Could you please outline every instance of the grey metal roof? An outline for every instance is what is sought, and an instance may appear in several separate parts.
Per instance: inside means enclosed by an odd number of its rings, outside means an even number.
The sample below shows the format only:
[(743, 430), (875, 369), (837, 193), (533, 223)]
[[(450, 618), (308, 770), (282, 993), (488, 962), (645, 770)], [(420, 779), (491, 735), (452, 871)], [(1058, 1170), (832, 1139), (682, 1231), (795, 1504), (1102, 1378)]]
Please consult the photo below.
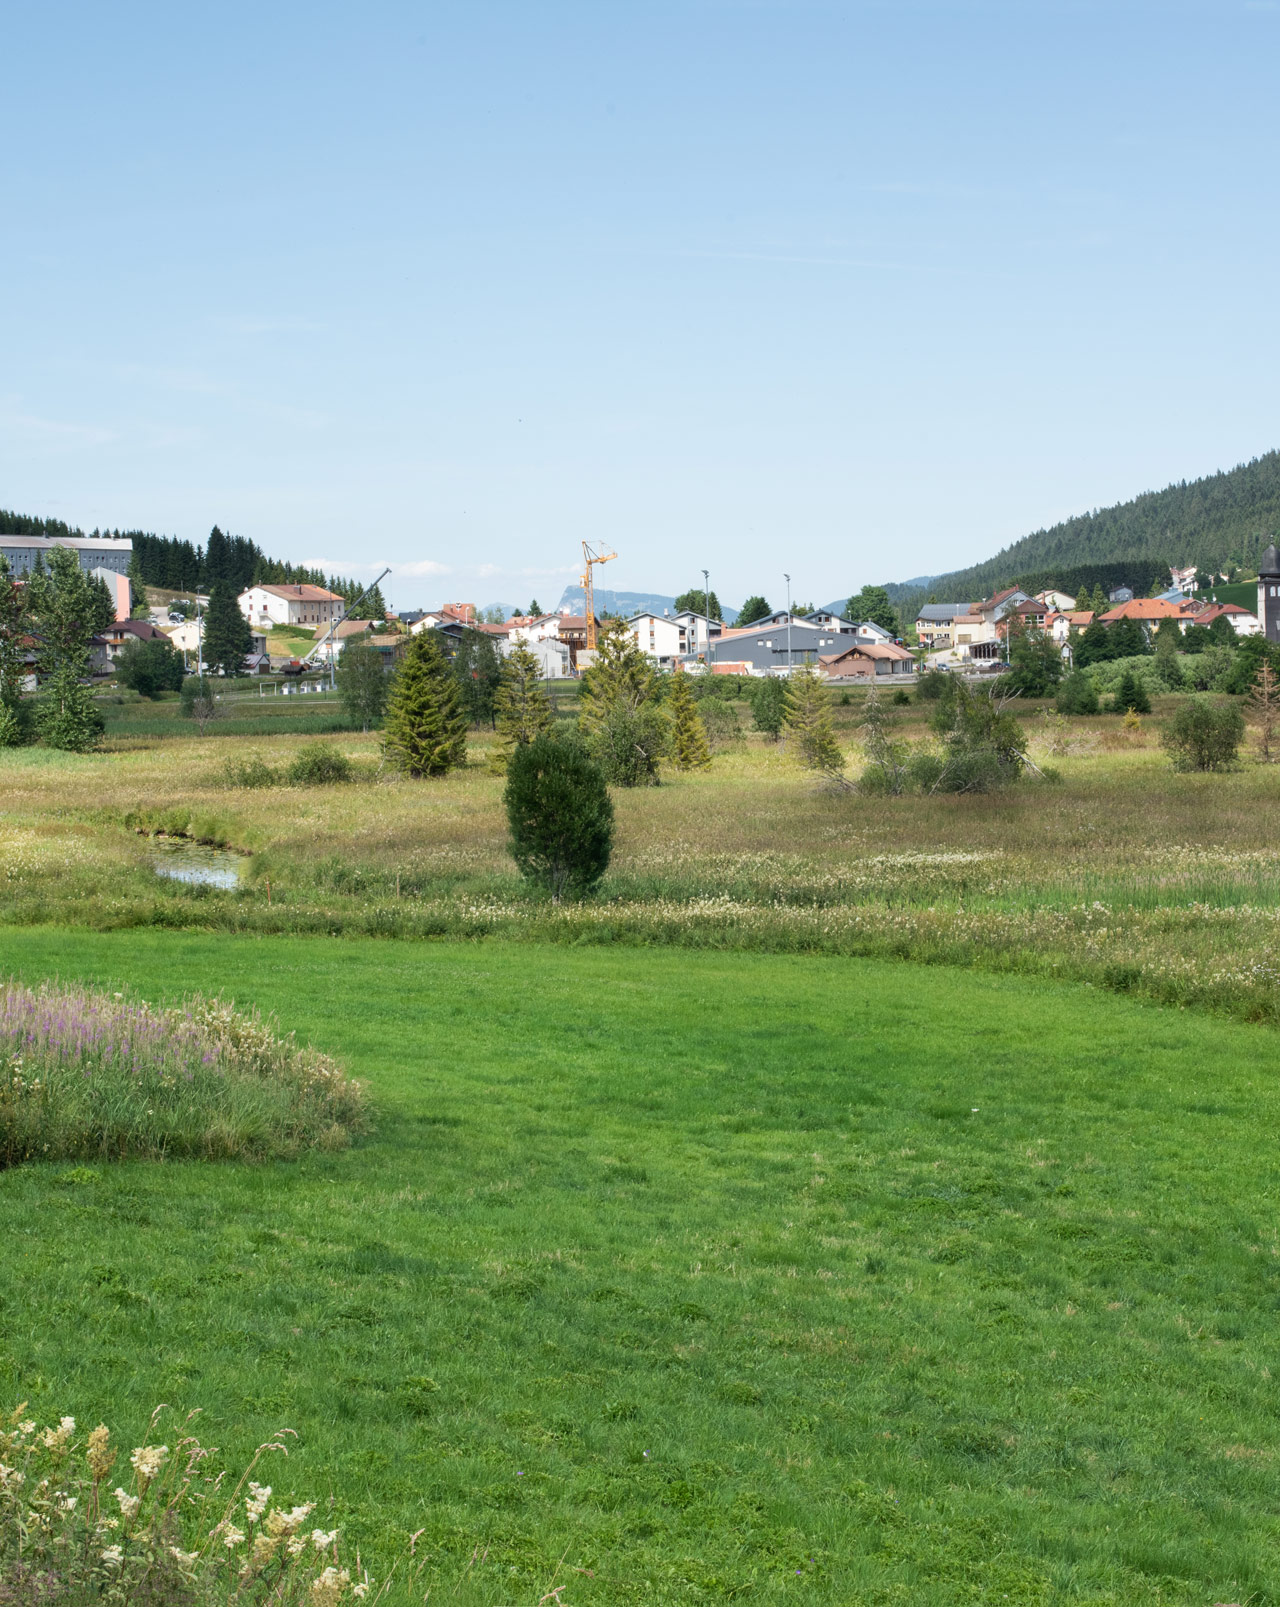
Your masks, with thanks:
[(948, 604), (927, 604), (920, 607), (917, 612), (917, 618), (927, 620), (943, 622), (950, 620), (958, 615), (969, 613), (971, 605), (967, 603), (952, 603)]
[(0, 535), (0, 548), (33, 548), (47, 551), (57, 547), (65, 547), (80, 550), (111, 552), (132, 551), (132, 539), (69, 537), (46, 538), (27, 535)]

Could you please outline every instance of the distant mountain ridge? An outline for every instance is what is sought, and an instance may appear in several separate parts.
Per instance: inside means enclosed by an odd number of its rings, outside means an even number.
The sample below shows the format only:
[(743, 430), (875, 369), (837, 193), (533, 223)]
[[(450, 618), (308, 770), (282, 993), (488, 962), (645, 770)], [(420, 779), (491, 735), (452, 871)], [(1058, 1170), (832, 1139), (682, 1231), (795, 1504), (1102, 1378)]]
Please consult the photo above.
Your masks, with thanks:
[(976, 600), (1014, 582), (1032, 590), (1095, 570), (1115, 577), (1113, 583), (1139, 583), (1145, 588), (1172, 564), (1218, 570), (1230, 563), (1255, 567), (1263, 550), (1280, 529), (1280, 451), (1272, 451), (1235, 467), (1191, 482), (1183, 481), (1113, 506), (1083, 514), (1021, 538), (986, 561), (942, 575), (895, 583), (886, 588), (899, 611), (910, 611), (930, 595), (942, 602)]
[[(660, 615), (665, 611), (675, 615), (675, 596), (628, 591), (614, 591), (596, 587), (594, 593), (596, 614), (602, 611), (628, 616), (644, 609)], [(581, 614), (585, 606), (585, 597), (581, 585), (567, 585), (558, 604), (559, 612)], [(733, 624), (737, 617), (738, 610), (722, 604), (722, 611), (726, 624)], [(714, 598), (715, 587), (710, 589)]]

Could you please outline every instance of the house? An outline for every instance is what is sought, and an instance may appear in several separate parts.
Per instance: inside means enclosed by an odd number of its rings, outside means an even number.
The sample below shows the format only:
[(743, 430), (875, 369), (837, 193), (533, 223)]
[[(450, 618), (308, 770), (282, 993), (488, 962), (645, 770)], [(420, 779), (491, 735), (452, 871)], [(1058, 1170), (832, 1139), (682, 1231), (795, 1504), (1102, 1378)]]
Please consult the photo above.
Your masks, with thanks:
[(559, 615), (557, 624), (556, 637), (569, 648), (571, 666), (575, 671), (578, 666), (578, 655), (587, 650), (587, 621), (585, 616)]
[(1114, 604), (1121, 604), (1134, 600), (1134, 593), (1132, 588), (1122, 586), (1111, 589), (1108, 594), (1108, 600)]
[[(201, 621), (192, 619), (172, 627), (166, 627), (159, 633), (166, 636), (173, 646), (186, 655), (193, 655), (198, 651), (202, 637), (203, 626)], [(267, 648), (267, 638), (265, 633), (250, 630), (250, 655), (265, 655)]]
[(926, 604), (920, 608), (915, 624), (918, 640), (929, 650), (947, 648), (954, 644), (954, 622), (957, 617), (970, 614), (969, 603), (949, 603), (945, 604)]
[(569, 646), (555, 637), (544, 637), (532, 642), (514, 642), (508, 637), (498, 642), (499, 652), (507, 656), (518, 646), (522, 647), (538, 661), (542, 679), (557, 679), (569, 677), (572, 668)]
[(116, 622), (122, 622), (129, 619), (132, 608), (131, 586), (127, 575), (102, 565), (97, 565), (89, 570), (89, 576), (105, 585), (114, 605)]
[(1198, 571), (1197, 566), (1192, 565), (1184, 568), (1172, 566), (1170, 570), (1172, 587), (1185, 594), (1194, 590), (1196, 583)]
[(308, 584), (270, 585), (254, 585), (239, 596), (238, 601), (241, 611), (253, 627), (268, 631), (274, 626), (321, 626), (327, 628), (344, 613), (344, 599), (322, 587)]
[(1075, 609), (1077, 598), (1056, 589), (1050, 588), (1036, 594), (1036, 600), (1047, 605), (1053, 611), (1059, 613), (1069, 613)]
[[(795, 666), (818, 661), (824, 656), (854, 645), (886, 642), (888, 634), (871, 622), (854, 622), (830, 615), (816, 616), (797, 616), (781, 611), (768, 619), (743, 628), (723, 630), (713, 642), (710, 661), (713, 668), (723, 660), (747, 664), (747, 673), (758, 675), (788, 675)], [(815, 621), (819, 617), (832, 619), (834, 624), (822, 625)]]
[(640, 651), (662, 668), (670, 669), (695, 650), (690, 646), (691, 636), (686, 624), (666, 614), (661, 615), (648, 611), (641, 611), (627, 619), (627, 627), (633, 636)]
[(1013, 619), (1020, 619), (1026, 628), (1044, 631), (1048, 615), (1055, 611), (1041, 599), (1035, 598), (1019, 604), (1002, 616), (1006, 622)]
[(707, 615), (685, 610), (675, 615), (675, 622), (685, 630), (689, 644), (686, 651), (692, 654), (709, 654), (710, 646), (723, 635), (724, 626), (722, 621), (710, 619)]
[(1262, 622), (1257, 615), (1235, 604), (1209, 603), (1183, 622), (1182, 627), (1184, 631), (1189, 624), (1209, 626), (1219, 617), (1226, 617), (1239, 637), (1261, 634), (1263, 630)]
[(971, 613), (993, 625), (1009, 611), (1031, 600), (1026, 592), (1017, 587), (1008, 587), (994, 594), (991, 598), (972, 606)]
[(122, 575), (126, 575), (132, 559), (132, 540), (98, 537), (65, 537), (47, 538), (24, 535), (2, 535), (0, 539), (0, 552), (6, 559), (14, 576), (24, 575), (34, 568), (38, 558), (47, 565), (48, 555), (54, 549), (60, 547), (71, 549), (77, 554), (82, 570), (89, 574), (97, 567)]
[(129, 643), (135, 641), (168, 640), (166, 634), (149, 621), (127, 619), (123, 621), (116, 621), (99, 634), (104, 644), (108, 660), (114, 662)]
[(416, 611), (402, 616), (402, 623), (406, 623), (412, 634), (416, 634), (423, 630), (437, 629), (445, 625), (473, 626), (476, 622), (476, 610), (472, 603), (441, 604), (436, 610)]
[(1172, 618), (1183, 626), (1198, 618), (1196, 604), (1185, 601), (1173, 602), (1163, 598), (1151, 598), (1137, 599), (1131, 596), (1100, 616), (1102, 623), (1110, 625), (1124, 619), (1136, 620), (1153, 630), (1163, 619)]
[(865, 641), (846, 647), (838, 653), (818, 656), (818, 667), (829, 680), (836, 681), (856, 680), (865, 681), (887, 676), (907, 675), (914, 671), (914, 655), (907, 649), (895, 643)]
[(1056, 643), (1063, 645), (1069, 642), (1072, 631), (1083, 632), (1093, 620), (1093, 610), (1072, 610), (1053, 613), (1046, 621), (1046, 629)]

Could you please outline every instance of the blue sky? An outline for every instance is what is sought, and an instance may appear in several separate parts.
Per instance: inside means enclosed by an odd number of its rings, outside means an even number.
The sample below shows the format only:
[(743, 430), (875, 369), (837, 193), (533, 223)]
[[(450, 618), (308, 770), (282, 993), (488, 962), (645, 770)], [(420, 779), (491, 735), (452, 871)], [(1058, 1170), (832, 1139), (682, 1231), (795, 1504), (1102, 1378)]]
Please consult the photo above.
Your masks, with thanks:
[(800, 595), (824, 602), (864, 583), (956, 568), (1062, 516), (1238, 462), (1277, 445), (1277, 74), (1280, 4), (941, 0), (596, 0), (347, 5), (64, 5), (4, 9), (5, 135), (0, 155), (0, 507), (203, 539), (215, 521), (278, 555), (363, 574), (391, 562), (395, 602), (553, 600), (575, 573), (582, 538), (614, 544), (602, 585), (676, 592), (706, 568), (726, 601), (759, 590), (778, 602), (787, 569)]

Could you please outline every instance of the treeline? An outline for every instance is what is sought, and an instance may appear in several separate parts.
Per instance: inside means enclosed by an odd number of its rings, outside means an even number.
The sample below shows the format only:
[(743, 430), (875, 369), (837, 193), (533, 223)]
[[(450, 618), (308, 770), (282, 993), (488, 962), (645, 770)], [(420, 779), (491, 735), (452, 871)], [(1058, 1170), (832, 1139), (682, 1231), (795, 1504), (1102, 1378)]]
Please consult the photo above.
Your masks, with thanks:
[[(273, 559), (250, 539), (226, 534), (214, 525), (206, 545), (136, 530), (96, 529), (87, 533), (88, 539), (127, 539), (133, 543), (133, 557), (129, 575), (135, 586), (146, 585), (178, 592), (209, 592), (217, 582), (224, 582), (238, 593), (255, 584), (311, 584), (328, 588), (350, 605), (363, 589), (361, 583), (325, 573), (320, 569)], [(86, 532), (59, 520), (39, 518), (0, 509), (0, 535), (30, 535), (52, 539), (86, 537)], [(367, 601), (377, 612), (369, 617), (381, 617), (386, 607), (377, 588)]]
[(896, 607), (910, 616), (928, 598), (941, 602), (976, 600), (1014, 583), (1031, 592), (1054, 584), (1071, 593), (1073, 587), (1131, 585), (1137, 591), (1150, 591), (1155, 576), (1167, 586), (1169, 566), (1195, 564), (1203, 570), (1222, 570), (1231, 566), (1255, 570), (1263, 550), (1280, 528), (1280, 451), (1273, 451), (1227, 471), (1141, 495), (1126, 503), (1084, 514), (1024, 537), (985, 562), (934, 578), (927, 587), (900, 585), (887, 588)]

